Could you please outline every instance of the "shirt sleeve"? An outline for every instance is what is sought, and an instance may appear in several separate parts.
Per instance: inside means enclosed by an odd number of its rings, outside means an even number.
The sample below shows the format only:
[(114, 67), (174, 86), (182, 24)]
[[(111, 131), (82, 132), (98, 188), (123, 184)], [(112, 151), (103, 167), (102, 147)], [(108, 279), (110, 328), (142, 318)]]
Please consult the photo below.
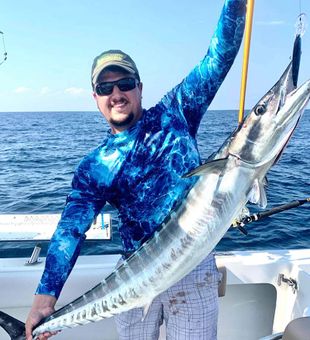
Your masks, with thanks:
[(101, 192), (100, 196), (97, 191), (97, 184), (91, 175), (91, 167), (90, 163), (86, 161), (82, 161), (75, 173), (72, 183), (72, 192), (67, 196), (67, 201), (60, 220), (50, 242), (47, 254), (45, 268), (36, 292), (36, 294), (45, 294), (54, 296), (58, 298), (65, 282), (67, 279), (73, 267), (80, 252), (81, 247), (86, 237), (85, 234), (94, 219), (98, 214), (105, 204), (105, 200)]
[(226, 0), (219, 20), (206, 55), (202, 60), (190, 73), (183, 81), (172, 90), (162, 99), (162, 103), (167, 108), (171, 107), (183, 114), (188, 123), (191, 135), (195, 136), (202, 118), (226, 76), (234, 61), (241, 44), (244, 30), (246, 7), (246, 0)]

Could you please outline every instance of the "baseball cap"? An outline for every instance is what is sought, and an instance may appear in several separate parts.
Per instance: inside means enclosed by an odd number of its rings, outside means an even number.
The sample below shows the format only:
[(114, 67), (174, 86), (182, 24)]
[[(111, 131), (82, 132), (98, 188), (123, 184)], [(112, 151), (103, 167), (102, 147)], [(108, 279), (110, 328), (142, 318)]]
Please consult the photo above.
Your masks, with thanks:
[(132, 74), (140, 81), (139, 73), (136, 65), (130, 56), (120, 50), (109, 50), (102, 53), (95, 58), (92, 67), (91, 75), (92, 81), (92, 85), (96, 84), (99, 74), (106, 68), (110, 66), (117, 66), (122, 68), (131, 74)]

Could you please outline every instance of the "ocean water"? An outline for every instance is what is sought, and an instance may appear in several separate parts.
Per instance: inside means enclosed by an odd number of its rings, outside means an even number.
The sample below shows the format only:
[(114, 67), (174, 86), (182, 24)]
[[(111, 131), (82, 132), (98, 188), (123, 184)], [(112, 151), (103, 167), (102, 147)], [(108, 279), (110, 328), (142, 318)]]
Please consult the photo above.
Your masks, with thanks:
[[(105, 137), (108, 127), (99, 112), (0, 112), (1, 127), (0, 132), (0, 214), (24, 214), (61, 213), (66, 197), (69, 192), (73, 173), (81, 158), (100, 143)], [(235, 230), (229, 230), (217, 247), (217, 251), (302, 248), (310, 248), (310, 203), (248, 225), (248, 237)], [(268, 204), (267, 209), (295, 200), (310, 197), (310, 162), (309, 158), (310, 142), (310, 110), (306, 110), (305, 114), (280, 160), (268, 173), (268, 186), (267, 190)], [(237, 111), (208, 111), (201, 124), (198, 136), (199, 151), (204, 160), (219, 147), (235, 128), (237, 124)], [(89, 254), (121, 252), (121, 246), (117, 230), (117, 213), (109, 205), (105, 209), (113, 214), (113, 241), (90, 241), (85, 243), (82, 253)], [(0, 257), (9, 256), (26, 256), (31, 252), (33, 242), (0, 242)], [(254, 212), (261, 211), (255, 205), (249, 205), (250, 211)], [(43, 242), (43, 252), (45, 252), (47, 244)]]

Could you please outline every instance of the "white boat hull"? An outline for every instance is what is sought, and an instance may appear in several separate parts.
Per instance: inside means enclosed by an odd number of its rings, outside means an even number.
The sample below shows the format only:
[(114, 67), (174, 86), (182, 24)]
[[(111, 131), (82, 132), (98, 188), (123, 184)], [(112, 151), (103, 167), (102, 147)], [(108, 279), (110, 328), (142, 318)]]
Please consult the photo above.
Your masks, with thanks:
[[(288, 322), (292, 319), (310, 314), (310, 249), (299, 250), (245, 251), (217, 254), (217, 263), (224, 264), (227, 269), (227, 284), (226, 295), (220, 298), (220, 308), (218, 332), (218, 339), (243, 340), (256, 340), (269, 334), (283, 331)], [(33, 295), (43, 270), (44, 257), (38, 265), (24, 266), (28, 259), (24, 258), (1, 258), (0, 263), (0, 309), (21, 320), (25, 319), (32, 303)], [(101, 255), (99, 256), (80, 256), (74, 269), (64, 288), (56, 308), (58, 308), (67, 303), (91, 288), (111, 272), (119, 258), (119, 255)], [(54, 339), (88, 339), (113, 340), (118, 338), (113, 319), (107, 319), (102, 321), (63, 331)], [(283, 281), (279, 287), (278, 282), (279, 274), (284, 274), (284, 278), (291, 278), (297, 281), (298, 289), (294, 294), (292, 287)], [(0, 340), (9, 339), (8, 335), (0, 328)], [(164, 328), (160, 338), (164, 340)]]

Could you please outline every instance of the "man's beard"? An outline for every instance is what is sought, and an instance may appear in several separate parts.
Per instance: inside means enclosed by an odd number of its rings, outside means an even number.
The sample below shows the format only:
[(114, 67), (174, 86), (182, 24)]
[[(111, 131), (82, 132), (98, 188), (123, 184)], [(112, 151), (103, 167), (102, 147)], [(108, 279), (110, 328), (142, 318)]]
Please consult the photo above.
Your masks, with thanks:
[(135, 116), (133, 112), (131, 112), (127, 117), (125, 120), (119, 121), (115, 120), (112, 118), (110, 118), (110, 121), (111, 125), (115, 126), (116, 127), (123, 127), (128, 125), (134, 120)]
[(135, 116), (132, 112), (127, 116), (127, 118), (121, 121), (115, 120), (112, 118), (110, 118), (110, 123), (115, 126), (117, 127), (121, 127), (125, 126), (129, 124), (134, 120)]

